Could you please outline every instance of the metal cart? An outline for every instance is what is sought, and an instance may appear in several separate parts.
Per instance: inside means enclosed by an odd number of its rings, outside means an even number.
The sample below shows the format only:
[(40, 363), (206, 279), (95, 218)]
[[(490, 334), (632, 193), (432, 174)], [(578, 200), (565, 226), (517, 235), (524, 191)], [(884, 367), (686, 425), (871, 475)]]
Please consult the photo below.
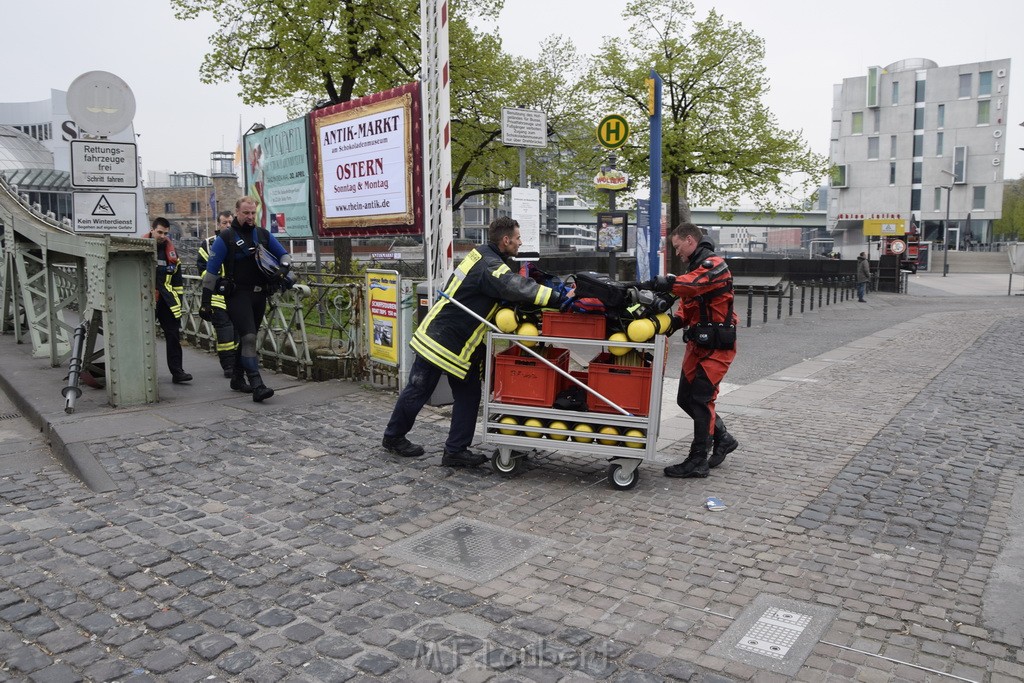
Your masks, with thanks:
[[(639, 477), (638, 467), (641, 461), (654, 455), (657, 446), (660, 418), (666, 342), (664, 335), (657, 335), (650, 343), (610, 342), (606, 340), (502, 334), (489, 331), (487, 335), (486, 388), (483, 404), (483, 442), (498, 446), (490, 461), (494, 471), (506, 475), (515, 475), (523, 469), (525, 453), (514, 449), (569, 450), (604, 457), (609, 460), (608, 481), (612, 489), (627, 490), (635, 486)], [(646, 416), (634, 415), (606, 398), (612, 412), (575, 411), (504, 403), (493, 398), (493, 388), (496, 341), (522, 342), (540, 342), (558, 347), (591, 347), (595, 354), (607, 346), (625, 347), (651, 353), (651, 376), (648, 412)], [(546, 360), (538, 357), (552, 370), (576, 385), (585, 386), (575, 377)], [(594, 433), (582, 433), (573, 429), (573, 425), (591, 425)], [(619, 435), (599, 434), (600, 427), (615, 427)], [(539, 419), (544, 426), (527, 426), (522, 423), (531, 418)], [(547, 427), (553, 421), (565, 423), (566, 429)], [(499, 420), (511, 416), (517, 424), (506, 424)], [(626, 434), (629, 430), (637, 430), (644, 435)], [(588, 392), (604, 399), (602, 395), (588, 388)], [(540, 436), (526, 436), (527, 432)]]

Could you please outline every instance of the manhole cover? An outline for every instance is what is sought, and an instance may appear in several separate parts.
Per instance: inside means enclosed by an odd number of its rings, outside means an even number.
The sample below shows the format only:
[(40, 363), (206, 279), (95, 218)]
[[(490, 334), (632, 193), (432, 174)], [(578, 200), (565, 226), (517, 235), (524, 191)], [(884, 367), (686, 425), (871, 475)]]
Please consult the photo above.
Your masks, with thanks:
[(838, 611), (828, 607), (793, 601), (779, 596), (760, 595), (740, 615), (734, 623), (709, 650), (711, 654), (789, 676), (796, 675), (808, 656), (836, 616)]
[(549, 539), (513, 531), (492, 524), (461, 518), (456, 518), (431, 529), (425, 530), (385, 548), (385, 553), (413, 563), (436, 568), (467, 579), (482, 583), (490, 580), (520, 564), (552, 543)]

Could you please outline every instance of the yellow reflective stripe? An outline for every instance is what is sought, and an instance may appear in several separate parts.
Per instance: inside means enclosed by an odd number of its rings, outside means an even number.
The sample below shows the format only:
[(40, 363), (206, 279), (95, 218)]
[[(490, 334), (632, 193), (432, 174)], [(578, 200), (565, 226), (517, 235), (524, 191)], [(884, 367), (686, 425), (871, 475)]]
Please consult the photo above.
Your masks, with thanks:
[(237, 349), (237, 343), (233, 341), (229, 342), (221, 343), (216, 344), (216, 351), (218, 352), (231, 351)]
[(226, 301), (222, 295), (213, 295), (211, 298), (211, 306), (215, 308), (226, 309)]
[(505, 264), (503, 263), (492, 272), (492, 276), (497, 277), (512, 270)]
[(548, 303), (551, 297), (553, 290), (549, 287), (541, 285), (538, 289), (538, 291), (534, 299), (534, 303), (538, 305), (544, 305)]
[(425, 335), (421, 335), (417, 332), (413, 337), (410, 346), (426, 360), (437, 367), (463, 380), (468, 372), (468, 363), (464, 366), (460, 365), (457, 360), (451, 352)]

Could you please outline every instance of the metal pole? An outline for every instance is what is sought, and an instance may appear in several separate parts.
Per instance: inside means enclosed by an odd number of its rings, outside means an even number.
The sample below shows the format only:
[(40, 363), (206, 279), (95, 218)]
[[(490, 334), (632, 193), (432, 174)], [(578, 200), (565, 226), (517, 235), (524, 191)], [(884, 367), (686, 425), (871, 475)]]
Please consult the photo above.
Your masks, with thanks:
[(946, 277), (948, 273), (948, 226), (950, 218), (950, 206), (952, 185), (948, 186), (944, 186), (947, 192), (947, 206), (946, 217), (944, 222), (943, 239), (943, 277)]

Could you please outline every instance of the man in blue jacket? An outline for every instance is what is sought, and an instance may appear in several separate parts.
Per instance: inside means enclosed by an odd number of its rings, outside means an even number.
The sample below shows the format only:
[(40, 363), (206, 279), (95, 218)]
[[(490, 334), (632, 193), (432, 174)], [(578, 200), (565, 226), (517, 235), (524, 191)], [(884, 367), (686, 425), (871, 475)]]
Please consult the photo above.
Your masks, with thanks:
[(540, 307), (559, 306), (562, 296), (550, 288), (518, 274), (516, 264), (512, 261), (522, 242), (518, 223), (509, 217), (500, 217), (490, 224), (487, 244), (473, 249), (453, 272), (444, 289), (444, 295), (429, 310), (414, 334), (411, 343), (415, 356), (407, 384), (399, 396), (383, 437), (382, 447), (405, 458), (424, 455), (424, 447), (409, 441), (406, 436), (443, 374), (447, 374), (454, 401), (451, 423), (442, 458), (442, 466), (471, 467), (484, 463), (487, 457), (470, 451), (482, 394), (481, 375), (486, 325), (447, 298), (454, 299), (483, 319), (491, 321), (501, 301), (530, 302)]

